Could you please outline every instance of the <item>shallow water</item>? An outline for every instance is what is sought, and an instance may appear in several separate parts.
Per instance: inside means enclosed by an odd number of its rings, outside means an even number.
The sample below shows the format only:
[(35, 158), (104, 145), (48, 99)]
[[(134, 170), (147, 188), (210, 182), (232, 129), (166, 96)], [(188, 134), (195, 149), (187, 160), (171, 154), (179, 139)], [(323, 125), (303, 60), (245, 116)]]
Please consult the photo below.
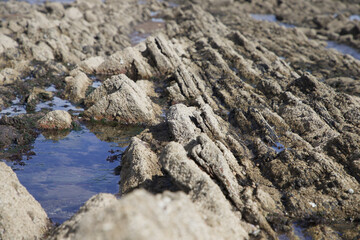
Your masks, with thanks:
[(351, 15), (349, 18), (350, 21), (360, 21), (360, 15)]
[(279, 153), (287, 149), (286, 148), (283, 144), (282, 144), (279, 142), (275, 142), (275, 145), (272, 146), (272, 150), (273, 149), (277, 152), (275, 153)]
[(295, 25), (284, 23), (277, 20), (275, 15), (271, 14), (250, 14), (251, 17), (256, 20), (261, 21), (274, 22), (278, 24), (287, 28), (292, 28), (296, 27)]
[(332, 48), (343, 54), (347, 54), (350, 55), (355, 58), (359, 60), (360, 60), (360, 52), (353, 48), (344, 44), (340, 44), (333, 41), (327, 41), (327, 48)]
[(290, 240), (294, 239), (305, 240), (312, 240), (312, 237), (311, 237), (305, 233), (305, 230), (307, 230), (296, 223), (295, 222), (292, 226), (293, 230), (291, 234), (290, 233), (284, 234), (279, 235), (279, 240)]
[[(119, 192), (119, 176), (114, 175), (114, 170), (119, 164), (118, 156), (126, 149), (131, 137), (139, 133), (142, 129), (133, 127), (119, 128), (108, 126), (104, 128), (100, 126), (91, 126), (87, 127), (83, 125), (79, 131), (51, 133), (45, 133), (39, 136), (36, 140), (32, 151), (36, 154), (29, 160), (23, 159), (25, 166), (20, 166), (13, 162), (6, 163), (14, 169), (20, 181), (27, 189), (40, 203), (54, 223), (62, 223), (74, 214), (85, 201), (95, 194), (102, 192), (115, 194)], [(88, 129), (96, 129), (96, 132), (92, 132)], [(103, 129), (112, 130), (103, 132)], [(108, 132), (113, 132), (109, 136)]]
[(9, 116), (13, 116), (26, 113), (26, 110), (25, 105), (21, 104), (20, 103), (20, 99), (17, 97), (16, 99), (12, 101), (12, 106), (8, 108), (6, 108), (0, 111), (0, 118), (5, 115)]

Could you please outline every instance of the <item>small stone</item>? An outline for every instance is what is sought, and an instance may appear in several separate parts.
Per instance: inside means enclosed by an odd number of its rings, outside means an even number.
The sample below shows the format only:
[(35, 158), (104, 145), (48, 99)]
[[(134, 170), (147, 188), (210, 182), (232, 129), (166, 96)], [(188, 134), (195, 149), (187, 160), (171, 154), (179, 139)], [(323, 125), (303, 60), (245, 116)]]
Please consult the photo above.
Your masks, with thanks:
[(310, 205), (312, 205), (310, 206), (314, 208), (318, 206), (313, 202), (309, 202)]
[(68, 112), (61, 110), (56, 110), (48, 113), (42, 118), (37, 122), (39, 128), (44, 129), (69, 129), (71, 128), (72, 120), (71, 116)]
[(349, 195), (350, 194), (354, 194), (354, 190), (351, 188), (349, 189), (348, 190)]

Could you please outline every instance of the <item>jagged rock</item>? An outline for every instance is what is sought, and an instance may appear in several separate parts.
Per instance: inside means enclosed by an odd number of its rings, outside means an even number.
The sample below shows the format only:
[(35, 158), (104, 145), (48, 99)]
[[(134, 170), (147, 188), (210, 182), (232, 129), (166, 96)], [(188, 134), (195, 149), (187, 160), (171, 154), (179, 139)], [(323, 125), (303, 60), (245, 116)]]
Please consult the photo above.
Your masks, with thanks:
[(0, 34), (0, 54), (4, 52), (7, 48), (14, 48), (18, 46), (18, 43), (11, 38), (1, 33)]
[(10, 68), (5, 68), (0, 71), (0, 86), (2, 85), (11, 84), (15, 81), (19, 79), (19, 72), (14, 69)]
[(12, 126), (0, 125), (0, 148), (5, 148), (14, 143), (17, 141), (20, 142), (20, 136), (17, 130), (13, 127)]
[(134, 79), (148, 79), (153, 76), (153, 72), (152, 68), (148, 62), (148, 60), (142, 56), (141, 52), (135, 48), (128, 47), (121, 51), (114, 53), (101, 64), (96, 68), (96, 73), (109, 75), (110, 74), (118, 74), (122, 73)]
[(27, 104), (27, 109), (28, 107), (33, 108), (35, 108), (36, 105), (40, 99), (46, 100), (47, 101), (53, 98), (53, 93), (40, 88), (34, 87), (30, 93), (30, 94), (26, 100)]
[(156, 155), (150, 148), (148, 144), (135, 137), (133, 137), (129, 146), (124, 154), (121, 163), (121, 170), (120, 174), (121, 178), (120, 185), (121, 193), (124, 194), (146, 183), (146, 181), (151, 181), (155, 177), (162, 176), (161, 168)]
[(194, 123), (195, 117), (193, 113), (196, 109), (195, 107), (187, 107), (183, 104), (177, 104), (171, 107), (170, 108), (167, 117), (169, 124), (170, 130), (176, 141), (185, 143), (192, 139), (198, 135), (199, 135), (201, 131)]
[(70, 129), (72, 126), (72, 120), (71, 116), (68, 112), (61, 110), (56, 110), (48, 113), (45, 116), (38, 120), (37, 124), (39, 128), (44, 129), (59, 129), (57, 130), (64, 129)]
[(33, 46), (32, 49), (32, 53), (35, 60), (39, 61), (43, 61), (52, 60), (55, 58), (54, 55), (53, 51), (49, 45), (44, 42), (40, 42), (40, 43)]
[(87, 219), (90, 215), (99, 213), (103, 211), (106, 207), (114, 205), (117, 201), (115, 195), (102, 193), (92, 197), (81, 207), (77, 213), (68, 220), (54, 230), (51, 234), (51, 236), (47, 239), (52, 240), (71, 239), (75, 239), (78, 237), (83, 237), (77, 233), (78, 228), (83, 224), (83, 221)]
[(98, 67), (104, 62), (104, 58), (100, 56), (96, 56), (98, 57), (91, 57), (81, 62), (80, 65), (81, 67), (86, 73), (91, 74), (95, 73)]
[(0, 239), (6, 240), (19, 239), (41, 239), (50, 227), (50, 222), (45, 212), (40, 205), (19, 182), (17, 177), (10, 167), (9, 167), (4, 163), (0, 161), (0, 235)]
[(213, 229), (215, 235), (222, 239), (243, 239), (247, 238), (247, 233), (242, 226), (240, 214), (232, 211), (232, 207), (226, 199), (221, 190), (211, 179), (208, 175), (203, 172), (195, 163), (187, 157), (187, 153), (180, 143), (170, 142), (165, 148), (160, 159), (162, 166), (169, 174), (179, 186), (183, 190), (188, 193), (190, 197), (204, 217), (208, 225)]
[(86, 98), (85, 103), (87, 105), (93, 105), (83, 113), (87, 117), (97, 119), (103, 119), (103, 118), (115, 120), (121, 123), (128, 124), (140, 124), (144, 123), (149, 124), (153, 124), (157, 122), (156, 112), (158, 111), (156, 106), (145, 93), (146, 91), (142, 89), (133, 81), (124, 75), (120, 74), (105, 81), (100, 87), (96, 89)]
[[(84, 214), (81, 209), (79, 214), (74, 216), (78, 221), (74, 225), (65, 224), (59, 228), (65, 229), (68, 225), (69, 236), (64, 234), (60, 235), (55, 233), (50, 239), (74, 239), (82, 238), (87, 239), (134, 239), (138, 240), (145, 239), (212, 239), (231, 239), (221, 235), (208, 225), (196, 205), (194, 205), (184, 193), (174, 193), (166, 192), (155, 196), (143, 190), (136, 190), (123, 198), (107, 205), (105, 208), (99, 208), (89, 211)], [(245, 234), (235, 239), (246, 239)], [(90, 204), (86, 202), (85, 206)], [(241, 228), (241, 226), (236, 227)]]
[(70, 73), (73, 76), (69, 76), (65, 78), (66, 85), (65, 90), (65, 97), (72, 101), (73, 102), (78, 103), (82, 101), (85, 98), (86, 92), (88, 88), (91, 84), (91, 80), (88, 78), (86, 74), (80, 71), (75, 71)]

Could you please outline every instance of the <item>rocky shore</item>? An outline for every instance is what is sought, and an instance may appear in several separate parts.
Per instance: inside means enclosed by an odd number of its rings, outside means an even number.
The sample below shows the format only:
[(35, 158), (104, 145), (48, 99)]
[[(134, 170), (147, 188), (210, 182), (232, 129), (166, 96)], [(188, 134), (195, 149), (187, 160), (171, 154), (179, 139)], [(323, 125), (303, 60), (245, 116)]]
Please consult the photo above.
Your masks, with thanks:
[[(358, 239), (360, 230), (360, 73), (360, 60), (325, 47), (331, 40), (360, 49), (360, 21), (350, 20), (348, 16), (360, 14), (358, 1), (314, 0), (290, 1), (239, 1), (227, 0), (155, 1), (78, 0), (73, 3), (48, 2), (40, 4), (12, 1), (0, 2), (0, 109), (6, 109), (15, 103), (25, 107), (25, 114), (2, 116), (0, 120), (0, 159), (22, 162), (23, 155), (30, 154), (33, 141), (42, 131), (72, 129), (80, 122), (96, 121), (145, 126), (145, 130), (132, 139), (121, 160), (120, 181), (120, 198), (104, 193), (92, 197), (70, 219), (59, 226), (53, 226), (41, 206), (19, 182), (14, 172), (0, 161), (0, 239), (278, 239), (300, 239), (305, 236), (315, 239)], [(56, 98), (68, 100), (82, 109), (76, 110), (38, 109), (38, 105)], [(277, 22), (259, 22), (249, 14), (274, 14)], [(101, 86), (93, 89), (94, 78), (101, 79)], [(51, 86), (57, 87), (57, 92), (48, 91)], [(286, 28), (279, 23), (294, 24)], [(303, 229), (300, 237), (298, 228)]]

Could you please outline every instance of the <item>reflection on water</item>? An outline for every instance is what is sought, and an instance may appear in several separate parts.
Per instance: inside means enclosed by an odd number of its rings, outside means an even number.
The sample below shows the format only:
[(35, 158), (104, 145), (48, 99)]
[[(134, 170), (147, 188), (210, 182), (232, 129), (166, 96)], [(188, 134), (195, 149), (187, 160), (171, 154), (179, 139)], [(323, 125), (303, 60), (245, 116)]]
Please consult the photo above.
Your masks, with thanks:
[(40, 103), (36, 106), (36, 110), (37, 112), (40, 111), (45, 108), (45, 109), (58, 110), (62, 110), (67, 111), (71, 110), (76, 111), (83, 111), (83, 109), (74, 105), (70, 102), (68, 100), (64, 100), (58, 97), (54, 97), (53, 100), (41, 103)]
[(6, 108), (0, 111), (0, 118), (5, 115), (9, 116), (13, 116), (26, 113), (25, 105), (24, 105), (20, 103), (20, 100), (17, 96), (16, 99), (12, 101), (12, 106), (8, 108)]
[[(84, 111), (84, 109), (78, 106), (73, 105), (70, 101), (66, 100), (64, 100), (58, 97), (54, 97), (52, 100), (45, 102), (40, 103), (36, 105), (35, 110), (37, 112), (41, 111), (43, 109), (56, 110), (75, 111), (74, 115), (83, 111)], [(21, 103), (20, 99), (17, 97), (16, 99), (12, 101), (12, 105), (8, 108), (6, 108), (0, 111), (0, 118), (5, 115), (10, 116), (15, 116), (21, 114), (25, 114), (27, 113), (26, 109), (26, 105)], [(47, 91), (53, 90), (56, 91), (56, 89), (52, 87), (49, 87)]]
[(359, 60), (360, 60), (360, 52), (359, 52), (355, 49), (351, 47), (344, 44), (339, 44), (333, 41), (327, 41), (327, 48), (332, 48), (342, 53), (342, 54), (346, 54), (350, 55), (355, 58)]
[(279, 153), (287, 149), (286, 148), (283, 144), (282, 144), (279, 142), (274, 142), (276, 143), (272, 146), (272, 150), (273, 149), (277, 152), (275, 153)]
[(312, 239), (309, 235), (305, 233), (305, 228), (302, 227), (296, 223), (295, 222), (292, 226), (293, 231), (289, 232), (285, 234), (280, 234), (279, 236), (279, 240), (290, 240), (294, 239), (305, 240), (312, 240)]
[[(36, 154), (29, 160), (24, 160), (26, 166), (20, 166), (8, 161), (8, 164), (15, 170), (20, 181), (27, 189), (41, 204), (51, 219), (56, 223), (62, 223), (74, 214), (84, 202), (94, 195), (101, 192), (114, 193), (118, 193), (118, 186), (119, 176), (114, 175), (114, 169), (119, 166), (119, 159), (113, 155), (120, 155), (125, 149), (129, 143), (131, 137), (139, 133), (142, 130), (138, 128), (127, 127), (126, 129), (118, 127), (110, 131), (110, 127), (106, 128), (107, 133), (101, 133), (103, 127), (96, 127), (94, 124), (90, 127), (98, 131), (94, 134), (88, 128), (84, 126), (78, 131), (60, 133), (60, 137), (54, 137), (54, 133), (49, 135), (40, 135), (35, 141), (33, 150)], [(96, 136), (101, 136), (105, 140), (113, 140), (110, 142), (102, 141)], [(50, 136), (50, 139), (45, 138)]]

